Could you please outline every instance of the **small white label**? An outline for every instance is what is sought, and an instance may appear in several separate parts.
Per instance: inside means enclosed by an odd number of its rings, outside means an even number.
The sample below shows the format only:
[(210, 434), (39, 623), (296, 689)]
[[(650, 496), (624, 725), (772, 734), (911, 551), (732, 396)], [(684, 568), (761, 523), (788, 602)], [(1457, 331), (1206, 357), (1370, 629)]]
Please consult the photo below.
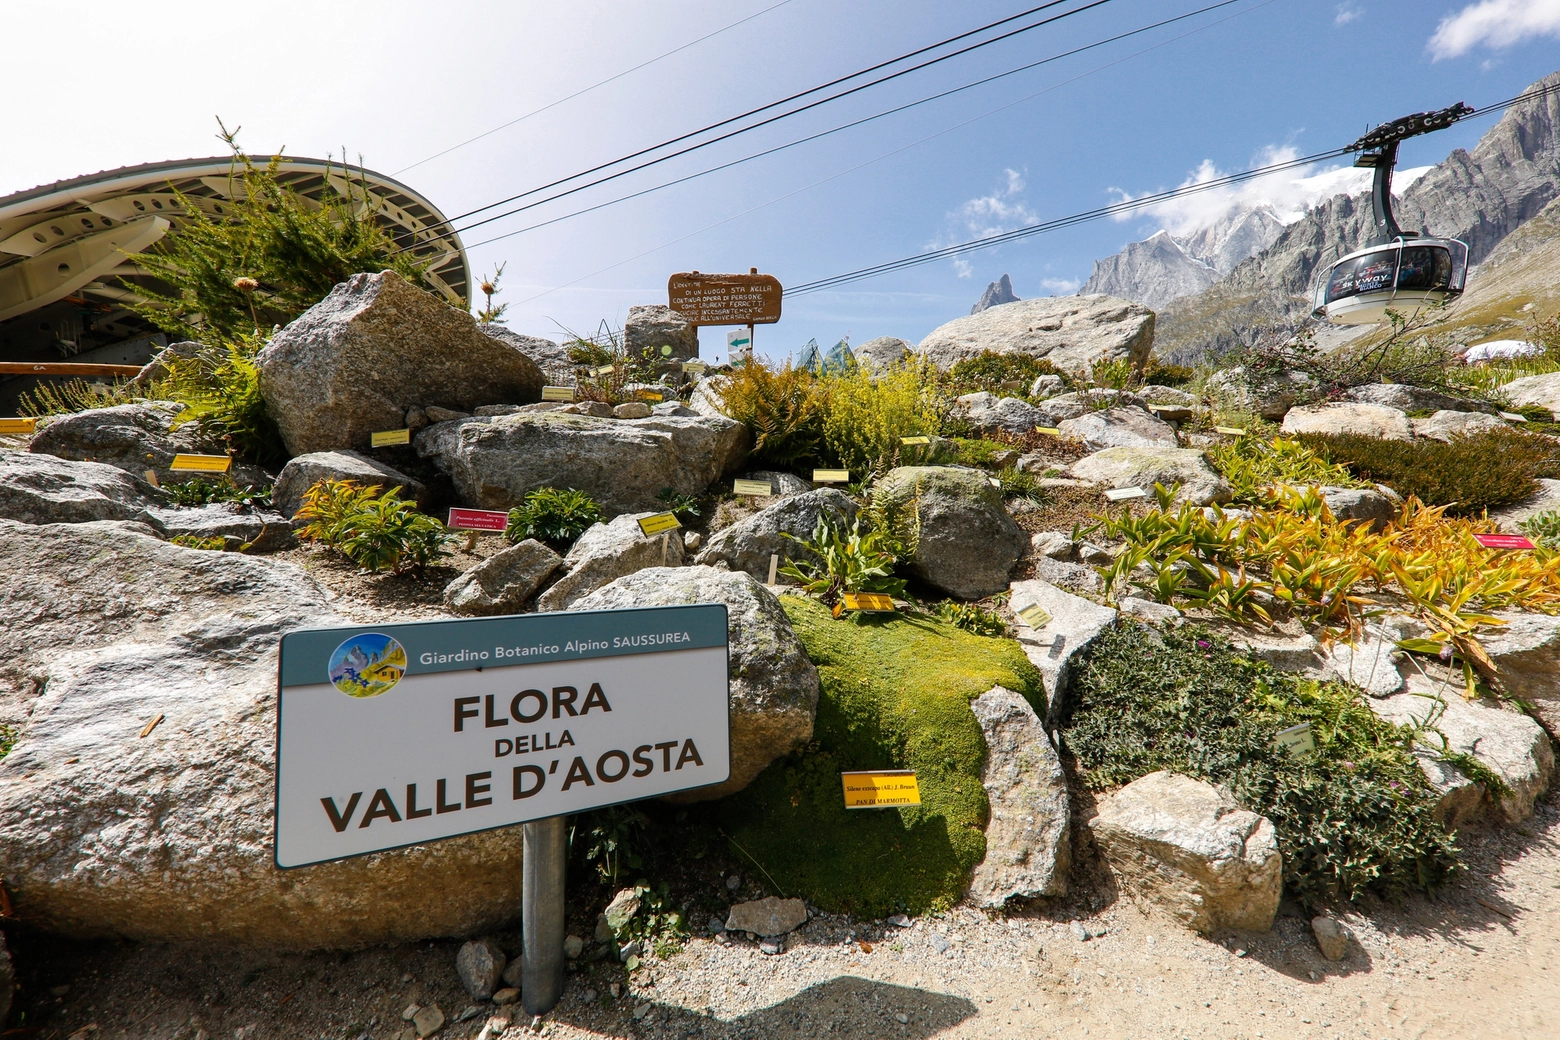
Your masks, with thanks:
[(1291, 758), (1305, 758), (1314, 756), (1316, 747), (1310, 723), (1307, 722), (1281, 730), (1275, 737), (1275, 744), (1285, 750)]
[(1501, 418), (1514, 422), (1525, 423), (1529, 421), (1526, 417), (1518, 413), (1502, 411), (1498, 413)]
[(1016, 613), (1030, 628), (1037, 629), (1044, 627), (1052, 620), (1052, 615), (1037, 603), (1020, 608)]
[(1141, 487), (1129, 487), (1106, 490), (1104, 494), (1107, 499), (1113, 502), (1145, 497), (1145, 493)]

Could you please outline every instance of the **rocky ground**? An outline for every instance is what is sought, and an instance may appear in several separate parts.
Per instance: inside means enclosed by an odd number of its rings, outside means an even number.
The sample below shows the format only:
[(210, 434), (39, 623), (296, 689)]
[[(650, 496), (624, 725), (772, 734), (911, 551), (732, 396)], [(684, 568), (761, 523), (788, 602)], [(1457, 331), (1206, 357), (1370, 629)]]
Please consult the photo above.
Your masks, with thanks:
[[(1560, 796), (1552, 791), (1526, 826), (1512, 830), (1471, 829), (1462, 836), (1469, 872), (1434, 902), (1415, 896), (1398, 907), (1375, 900), (1336, 911), (1353, 936), (1341, 962), (1323, 959), (1300, 907), (1285, 903), (1272, 931), (1197, 937), (1111, 887), (1101, 871), (1081, 865), (1077, 892), (1063, 901), (994, 917), (965, 908), (896, 924), (819, 915), (786, 938), (783, 955), (767, 955), (744, 937), (698, 935), (679, 952), (628, 974), (605, 960), (572, 969), (561, 1006), (534, 1025), (516, 1007), (473, 1001), (461, 988), (454, 966), (458, 941), (423, 942), (349, 952), (275, 954), (247, 949), (154, 944), (78, 943), (13, 931), (26, 1016), (4, 1036), (44, 1040), (155, 1040), (400, 1037), (409, 1027), (402, 1014), (411, 1007), (437, 1006), (449, 1021), (438, 1037), (518, 1036), (679, 1038), (840, 1037), (1382, 1037), (1537, 1038), (1553, 1031), (1560, 1005)], [(516, 950), (518, 935), (499, 934), (500, 945)], [(589, 929), (589, 920), (575, 918), (571, 930)]]

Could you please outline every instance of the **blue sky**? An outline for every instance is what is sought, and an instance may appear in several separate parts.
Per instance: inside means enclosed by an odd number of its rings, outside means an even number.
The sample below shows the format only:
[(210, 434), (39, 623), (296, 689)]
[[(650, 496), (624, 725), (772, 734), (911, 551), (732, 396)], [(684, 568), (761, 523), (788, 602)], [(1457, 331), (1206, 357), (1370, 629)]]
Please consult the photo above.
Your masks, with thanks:
[[(762, 270), (795, 284), (1182, 183), (1200, 170), (1242, 170), (1285, 148), (1304, 155), (1346, 143), (1375, 124), (1415, 110), (1499, 101), (1560, 66), (1560, 0), (1244, 0), (1219, 11), (1064, 60), (709, 177), (470, 250), (477, 270), (502, 262), (511, 328), (550, 337), (621, 322), (631, 304), (665, 302), (665, 278), (677, 270)], [(13, 69), (0, 115), (0, 194), (99, 169), (219, 151), (213, 116), (220, 114), (253, 153), (348, 154), (405, 180), (453, 215), (1036, 4), (982, 0), (660, 0), (656, 3), (372, 4), (160, 5), (130, 20), (113, 3), (5, 3)], [(1009, 272), (1020, 297), (1064, 292), (1089, 275), (1092, 261), (1167, 224), (1199, 217), (1182, 210), (1099, 222), (787, 302), (783, 322), (757, 330), (759, 352), (783, 356), (806, 341), (895, 335), (914, 340), (967, 310), (989, 281)], [(703, 151), (466, 234), (467, 245), (549, 218), (1203, 5), (1211, 0), (1112, 0), (1099, 8)], [(412, 167), (443, 149), (758, 11), (759, 17), (482, 140)], [(1495, 120), (1485, 117), (1404, 146), (1403, 166), (1425, 165), (1475, 141)], [(725, 353), (722, 330), (704, 330), (704, 353)], [(70, 52), (70, 75), (57, 66), (61, 46)]]

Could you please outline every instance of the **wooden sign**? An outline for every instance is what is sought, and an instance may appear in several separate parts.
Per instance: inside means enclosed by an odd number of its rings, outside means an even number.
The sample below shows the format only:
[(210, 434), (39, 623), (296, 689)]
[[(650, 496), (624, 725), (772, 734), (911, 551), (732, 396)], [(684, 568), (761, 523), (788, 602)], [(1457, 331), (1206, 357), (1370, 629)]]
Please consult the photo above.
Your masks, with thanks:
[(913, 436), (909, 437), (900, 437), (901, 444), (908, 446), (921, 446), (930, 444), (930, 438), (925, 436)]
[(405, 445), (410, 444), (410, 429), (401, 429), (370, 433), (371, 447), (379, 447)]
[(454, 530), (491, 531), (501, 532), (507, 529), (509, 517), (507, 511), (484, 510), (454, 507), (449, 510), (447, 527)]
[(0, 435), (20, 435), (31, 434), (35, 432), (36, 422), (35, 418), (19, 417), (13, 418), (0, 418)]
[(1474, 538), (1482, 547), (1490, 549), (1517, 550), (1532, 550), (1537, 547), (1528, 537), (1517, 535), (1493, 534), (1474, 534)]
[(1061, 436), (1061, 432), (1059, 428), (1055, 427), (1050, 427), (1036, 426), (1035, 429), (1039, 433), (1052, 436)]
[(543, 386), (542, 391), (542, 401), (573, 402), (575, 398), (575, 391), (573, 387), (557, 386)]
[(1220, 426), (1214, 426), (1215, 433), (1231, 436), (1244, 436), (1247, 432), (1245, 428), (1240, 428)]
[(814, 483), (849, 483), (849, 471), (841, 469), (814, 469), (812, 479)]
[(1039, 629), (1050, 623), (1052, 615), (1038, 604), (1031, 604), (1017, 610), (1017, 614), (1030, 628)]
[(680, 314), (693, 326), (769, 324), (780, 320), (783, 289), (778, 279), (770, 275), (760, 275), (755, 267), (749, 274), (703, 274), (697, 271), (672, 275), (668, 282), (669, 307)]
[(1285, 750), (1291, 758), (1306, 758), (1315, 754), (1316, 746), (1310, 723), (1307, 722), (1281, 730), (1275, 737), (1275, 745)]
[(892, 807), (921, 804), (915, 771), (910, 770), (867, 771), (842, 772), (845, 808), (850, 809)]
[(211, 455), (176, 453), (169, 467), (172, 471), (226, 472), (231, 468), (232, 457)]
[(735, 494), (742, 495), (768, 497), (773, 495), (773, 487), (768, 481), (762, 481), (736, 479), (733, 488)]
[(888, 594), (865, 592), (847, 592), (843, 594), (844, 608), (848, 610), (867, 612), (894, 612), (893, 600)]
[(637, 522), (645, 536), (649, 536), (670, 531), (682, 527), (674, 512), (666, 512), (641, 518)]
[(1145, 493), (1141, 487), (1130, 487), (1106, 490), (1104, 494), (1107, 499), (1113, 502), (1145, 497)]

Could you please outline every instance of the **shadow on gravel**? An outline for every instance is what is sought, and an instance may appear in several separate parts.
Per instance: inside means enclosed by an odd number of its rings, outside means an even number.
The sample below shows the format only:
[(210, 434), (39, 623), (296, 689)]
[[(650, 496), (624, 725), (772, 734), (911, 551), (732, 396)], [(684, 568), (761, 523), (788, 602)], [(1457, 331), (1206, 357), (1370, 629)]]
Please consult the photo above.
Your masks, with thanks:
[[(965, 998), (843, 975), (801, 991), (788, 999), (729, 1021), (674, 1005), (651, 1002), (641, 1020), (658, 1035), (746, 1040), (834, 1035), (847, 1039), (871, 1034), (910, 1038), (930, 1038), (978, 1014), (975, 1004)], [(567, 1006), (568, 1000), (548, 1018), (585, 1029), (600, 1028), (599, 1017)]]

